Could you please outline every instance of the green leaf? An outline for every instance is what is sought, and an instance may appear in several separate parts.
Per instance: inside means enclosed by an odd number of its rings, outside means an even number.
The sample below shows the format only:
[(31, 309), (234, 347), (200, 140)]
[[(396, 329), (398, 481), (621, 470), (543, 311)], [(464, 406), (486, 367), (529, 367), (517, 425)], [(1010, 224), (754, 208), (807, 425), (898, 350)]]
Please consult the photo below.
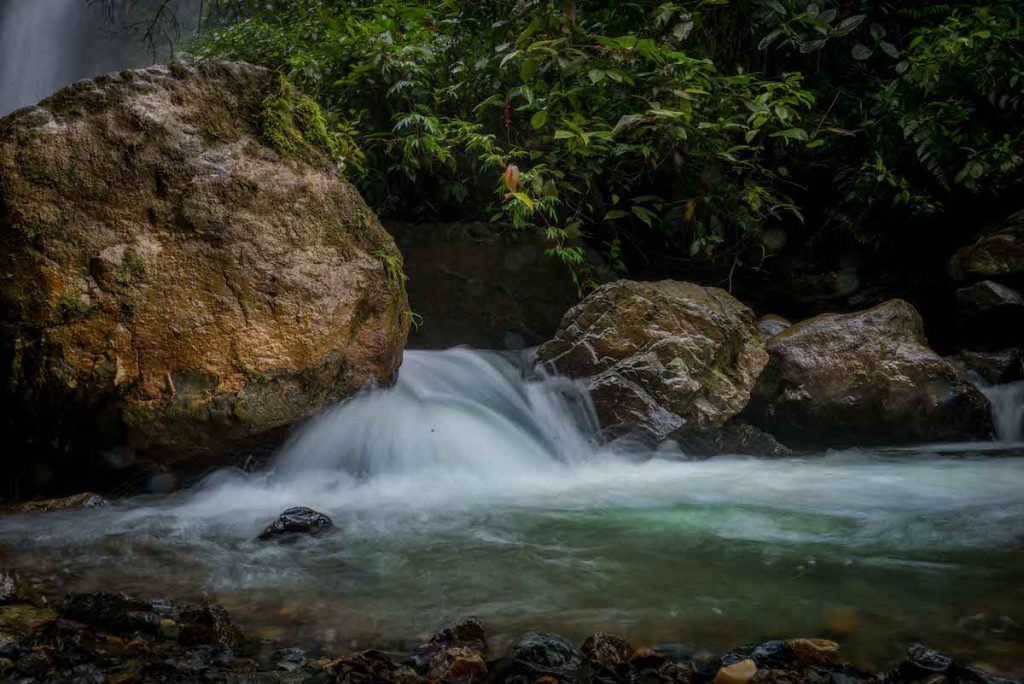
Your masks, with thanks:
[(500, 67), (504, 67), (507, 62), (514, 58), (519, 54), (519, 50), (515, 50), (505, 55), (502, 59), (499, 65)]
[(648, 209), (642, 206), (635, 205), (631, 207), (631, 212), (635, 215), (649, 227), (653, 227), (653, 222), (655, 215)]
[(539, 110), (532, 115), (530, 121), (531, 125), (535, 130), (539, 130), (543, 128), (547, 122), (548, 118), (548, 114), (547, 110)]
[(841, 35), (845, 35), (851, 32), (859, 26), (866, 19), (866, 15), (862, 14), (857, 15), (852, 15), (844, 19), (837, 28), (837, 32)]
[(803, 141), (807, 141), (809, 137), (807, 133), (804, 129), (796, 127), (773, 133), (769, 136), (775, 138), (780, 138)]
[(645, 118), (643, 115), (637, 114), (629, 114), (621, 116), (612, 131), (613, 134), (620, 132), (620, 131), (634, 126)]
[(888, 42), (883, 41), (879, 45), (883, 52), (885, 52), (889, 56), (893, 58), (899, 58), (900, 54), (898, 49), (892, 44)]
[(607, 212), (604, 218), (606, 220), (613, 220), (630, 216), (628, 212), (620, 210), (612, 210)]
[(531, 198), (527, 194), (520, 192), (516, 192), (511, 195), (530, 208), (531, 210), (535, 208), (535, 204)]
[(592, 69), (587, 73), (592, 83), (596, 84), (603, 80), (606, 76), (606, 72), (602, 70), (598, 69)]
[(851, 51), (852, 56), (857, 60), (862, 61), (871, 57), (873, 53), (872, 49), (862, 44), (856, 44)]
[(827, 41), (827, 37), (815, 40), (803, 42), (799, 43), (799, 51), (804, 54), (813, 52), (824, 46)]
[(762, 38), (757, 47), (758, 50), (766, 50), (782, 33), (782, 29), (776, 29)]

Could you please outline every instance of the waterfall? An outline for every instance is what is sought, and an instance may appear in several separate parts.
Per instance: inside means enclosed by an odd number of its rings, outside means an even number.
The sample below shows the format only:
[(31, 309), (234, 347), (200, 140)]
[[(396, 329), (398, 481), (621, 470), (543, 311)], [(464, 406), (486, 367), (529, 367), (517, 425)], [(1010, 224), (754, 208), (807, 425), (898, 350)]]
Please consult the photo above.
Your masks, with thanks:
[(987, 386), (979, 386), (979, 388), (989, 400), (997, 439), (1001, 442), (1024, 442), (1024, 380), (1012, 383)]
[(540, 468), (552, 463), (575, 463), (586, 459), (597, 447), (597, 423), (587, 396), (566, 378), (522, 377), (528, 358), (519, 366), (500, 354), (457, 348), (442, 352), (407, 351), (396, 386), (385, 390), (369, 390), (330, 410), (300, 430), (279, 457), (274, 470), (284, 478), (307, 476), (309, 472), (343, 472), (358, 478), (433, 470), (497, 474)]
[(0, 116), (38, 101), (70, 82), (118, 69), (124, 66), (122, 44), (105, 11), (112, 8), (82, 0), (0, 0)]

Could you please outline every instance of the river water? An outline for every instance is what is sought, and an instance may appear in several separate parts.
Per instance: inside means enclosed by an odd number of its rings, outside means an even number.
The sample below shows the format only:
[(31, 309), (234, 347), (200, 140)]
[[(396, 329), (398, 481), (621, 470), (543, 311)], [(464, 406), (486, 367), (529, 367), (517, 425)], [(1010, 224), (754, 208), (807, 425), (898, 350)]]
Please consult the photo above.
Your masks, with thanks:
[[(111, 508), (0, 518), (0, 540), (15, 565), (76, 589), (121, 589), (148, 597), (195, 598), (202, 590), (226, 606), (239, 624), (265, 636), (335, 651), (372, 646), (402, 651), (445, 624), (470, 615), (481, 617), (498, 646), (527, 629), (551, 630), (578, 640), (596, 631), (610, 631), (647, 644), (678, 642), (688, 648), (714, 650), (771, 637), (834, 636), (855, 662), (879, 668), (899, 658), (902, 647), (915, 639), (1011, 674), (1024, 669), (1024, 447), (1011, 443), (832, 452), (805, 457), (767, 460), (736, 456), (693, 461), (676, 452), (637, 454), (600, 447), (588, 401), (565, 379), (524, 376), (525, 361), (462, 349), (441, 352), (408, 352), (396, 387), (368, 392), (312, 421), (297, 433), (267, 473), (217, 472), (191, 491), (126, 500)], [(329, 513), (339, 528), (336, 534), (288, 545), (257, 543), (253, 537), (282, 510), (299, 504)]]

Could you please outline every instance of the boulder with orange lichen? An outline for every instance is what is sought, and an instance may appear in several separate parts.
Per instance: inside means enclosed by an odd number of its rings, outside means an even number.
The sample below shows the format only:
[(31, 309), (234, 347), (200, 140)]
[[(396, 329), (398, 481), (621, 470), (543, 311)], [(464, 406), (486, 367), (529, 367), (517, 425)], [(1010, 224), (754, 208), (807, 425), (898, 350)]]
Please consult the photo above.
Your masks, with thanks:
[(410, 321), (398, 249), (353, 186), (336, 174), (327, 155), (282, 153), (265, 141), (263, 101), (277, 83), (270, 72), (247, 64), (201, 61), (127, 71), (73, 84), (42, 102), (0, 119), (0, 378), (9, 427), (28, 441), (60, 453), (115, 444), (165, 460), (208, 455), (256, 443), (368, 385), (389, 382), (400, 363)]

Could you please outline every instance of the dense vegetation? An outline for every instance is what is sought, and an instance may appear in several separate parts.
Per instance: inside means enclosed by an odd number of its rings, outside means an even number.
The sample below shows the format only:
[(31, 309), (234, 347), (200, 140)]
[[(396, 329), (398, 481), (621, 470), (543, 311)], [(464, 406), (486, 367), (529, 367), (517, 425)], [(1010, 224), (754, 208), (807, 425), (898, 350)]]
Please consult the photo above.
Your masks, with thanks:
[(1003, 207), (999, 200), (1020, 192), (1024, 150), (1024, 3), (1015, 0), (932, 2), (925, 0), (708, 0), (632, 2), (589, 0), (213, 0), (194, 50), (201, 55), (245, 60), (269, 66), (324, 107), (331, 139), (327, 146), (379, 213), (410, 219), (483, 219), (517, 227), (536, 225), (547, 232), (553, 255), (570, 266), (583, 288), (597, 273), (584, 248), (599, 250), (607, 267), (621, 272), (701, 262), (715, 265), (730, 278), (736, 268), (757, 268), (790, 235), (804, 242), (857, 242), (877, 246), (926, 230), (967, 234), (955, 217)]

